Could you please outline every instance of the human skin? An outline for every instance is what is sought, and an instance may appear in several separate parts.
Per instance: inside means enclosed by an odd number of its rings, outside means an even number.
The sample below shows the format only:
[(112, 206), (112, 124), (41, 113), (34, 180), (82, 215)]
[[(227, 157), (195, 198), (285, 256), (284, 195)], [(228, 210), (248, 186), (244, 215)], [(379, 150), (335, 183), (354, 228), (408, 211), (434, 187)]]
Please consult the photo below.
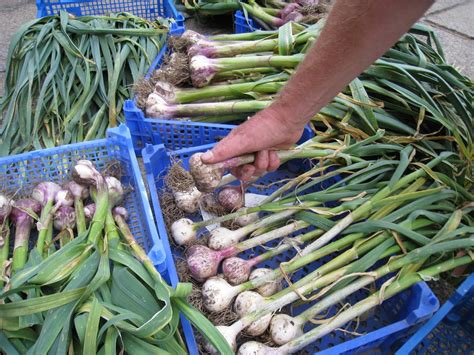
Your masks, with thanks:
[(204, 163), (216, 163), (247, 153), (256, 153), (255, 163), (233, 169), (232, 173), (240, 179), (246, 181), (267, 171), (277, 170), (280, 162), (274, 150), (288, 147), (298, 141), (305, 126), (313, 116), (325, 106), (355, 78), (394, 44), (423, 14), (433, 4), (432, 0), (336, 0), (320, 36), (274, 102), (267, 108), (257, 113), (250, 119), (236, 128), (210, 151), (201, 156)]

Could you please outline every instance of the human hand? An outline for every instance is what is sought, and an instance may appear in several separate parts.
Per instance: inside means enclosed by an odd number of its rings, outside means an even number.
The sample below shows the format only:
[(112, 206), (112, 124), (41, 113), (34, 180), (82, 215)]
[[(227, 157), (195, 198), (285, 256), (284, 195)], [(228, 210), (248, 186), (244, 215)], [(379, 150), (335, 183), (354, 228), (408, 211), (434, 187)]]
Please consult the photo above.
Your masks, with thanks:
[(304, 124), (298, 124), (290, 121), (280, 115), (279, 112), (270, 107), (261, 111), (255, 115), (249, 120), (232, 130), (231, 133), (220, 142), (211, 150), (205, 153), (201, 157), (202, 161), (207, 164), (211, 164), (221, 162), (234, 157), (249, 153), (256, 153), (254, 164), (248, 164), (232, 169), (231, 173), (242, 181), (248, 181), (254, 176), (259, 176), (268, 171), (275, 171), (281, 163), (274, 149), (286, 149), (298, 141), (302, 135)]

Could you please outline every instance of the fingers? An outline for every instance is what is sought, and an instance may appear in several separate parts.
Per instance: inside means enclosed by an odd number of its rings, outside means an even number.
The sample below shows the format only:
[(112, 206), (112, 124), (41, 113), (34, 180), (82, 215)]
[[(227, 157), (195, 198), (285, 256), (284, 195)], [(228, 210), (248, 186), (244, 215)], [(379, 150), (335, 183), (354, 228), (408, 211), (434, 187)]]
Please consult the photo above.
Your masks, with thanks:
[(253, 153), (257, 152), (253, 166), (254, 171), (250, 171), (250, 167), (243, 167), (239, 169), (234, 169), (234, 175), (240, 178), (248, 178), (251, 173), (260, 176), (266, 171), (275, 171), (280, 164), (280, 162), (275, 152), (269, 152), (268, 149), (287, 147), (298, 140), (302, 133), (302, 129), (285, 126), (280, 124), (271, 111), (267, 109), (258, 113), (252, 118), (231, 131), (229, 135), (220, 142), (214, 146), (212, 150), (205, 153), (201, 156), (202, 161), (207, 164), (212, 164), (221, 162), (249, 153)]
[(233, 157), (238, 156), (238, 153), (236, 153), (236, 144), (235, 140), (228, 140), (226, 141), (222, 141), (217, 144), (213, 149), (206, 152), (200, 157), (202, 161), (207, 164), (212, 164), (227, 160)]
[(269, 151), (269, 160), (268, 164), (267, 171), (272, 172), (277, 170), (281, 163), (276, 151)]
[(231, 169), (231, 173), (240, 180), (243, 181), (250, 181), (255, 173), (255, 168), (253, 165), (247, 164), (242, 166)]
[(254, 175), (259, 176), (263, 175), (268, 169), (269, 163), (269, 151), (267, 150), (263, 150), (256, 153), (255, 158), (253, 165), (255, 169)]
[(258, 150), (251, 142), (251, 134), (244, 124), (234, 129), (227, 137), (215, 145), (213, 149), (203, 154), (201, 158), (203, 162), (209, 164), (221, 162), (231, 158), (235, 157)]
[(252, 153), (267, 149), (271, 147), (277, 146), (287, 139), (286, 135), (276, 130), (278, 126), (271, 117), (266, 115), (264, 111), (260, 112), (254, 117), (232, 130), (230, 134), (217, 144), (214, 147), (210, 152), (206, 152), (202, 157), (203, 162), (209, 164), (216, 163), (238, 156), (248, 153)]
[(250, 181), (252, 178), (261, 176), (268, 172), (277, 170), (280, 164), (280, 161), (276, 152), (264, 150), (257, 152), (255, 160), (253, 164), (248, 164), (238, 167), (231, 169), (231, 173), (239, 179), (243, 181)]

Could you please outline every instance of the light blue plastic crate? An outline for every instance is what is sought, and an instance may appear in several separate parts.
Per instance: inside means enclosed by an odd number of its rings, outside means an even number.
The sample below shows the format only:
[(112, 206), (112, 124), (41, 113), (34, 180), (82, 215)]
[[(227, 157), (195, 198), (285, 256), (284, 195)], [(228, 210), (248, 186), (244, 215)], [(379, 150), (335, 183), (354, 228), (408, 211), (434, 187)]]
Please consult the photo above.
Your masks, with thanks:
[(121, 180), (124, 186), (131, 190), (126, 196), (124, 204), (130, 214), (128, 223), (136, 239), (153, 260), (158, 271), (164, 272), (166, 267), (165, 254), (161, 240), (159, 239), (152, 212), (136, 157), (133, 150), (130, 133), (125, 124), (121, 126), (107, 130), (107, 137), (103, 139), (68, 145), (0, 158), (0, 191), (12, 195), (18, 195), (29, 194), (36, 185), (43, 181), (52, 181), (62, 184), (70, 179), (71, 169), (79, 159), (88, 159), (95, 163), (99, 170), (105, 168), (108, 162), (119, 161), (123, 172)]
[(234, 13), (234, 31), (236, 34), (241, 33), (247, 33), (256, 31), (262, 29), (262, 27), (251, 18), (250, 17), (246, 18), (242, 11), (240, 10), (239, 10)]
[(58, 14), (62, 9), (75, 16), (94, 15), (105, 15), (109, 13), (128, 12), (149, 20), (155, 20), (159, 17), (174, 19), (170, 29), (170, 34), (180, 34), (184, 32), (184, 18), (182, 14), (177, 11), (172, 0), (36, 0), (38, 18)]
[[(438, 300), (425, 283), (419, 283), (402, 293), (386, 301), (366, 320), (361, 320), (357, 332), (365, 334), (353, 339), (349, 334), (339, 331), (335, 331), (312, 344), (305, 349), (310, 353), (322, 352), (328, 354), (354, 353), (364, 351), (371, 351), (376, 348), (386, 353), (396, 339), (408, 333), (415, 325), (431, 316), (439, 306)], [(183, 161), (184, 167), (188, 168), (188, 159), (192, 154), (210, 149), (214, 145), (210, 144), (200, 147), (188, 148), (173, 152), (169, 152), (164, 145), (154, 146), (147, 146), (142, 152), (146, 172), (146, 176), (158, 229), (167, 256), (166, 261), (170, 281), (173, 286), (179, 281), (173, 256), (180, 256), (180, 251), (172, 246), (169, 241), (158, 196), (159, 191), (163, 188), (163, 180), (170, 163), (170, 157), (177, 158)], [(260, 186), (270, 186), (264, 189), (251, 188), (249, 192), (269, 194), (281, 186), (282, 180), (294, 177), (309, 167), (300, 160), (290, 164), (284, 164), (278, 171), (268, 174), (257, 182)], [(283, 262), (294, 256), (295, 251), (291, 251), (261, 263), (258, 267), (268, 267), (273, 269)], [(191, 354), (197, 354), (197, 347), (192, 329), (189, 324), (183, 324), (184, 334)], [(294, 274), (294, 280), (299, 279), (332, 257), (328, 256), (324, 259), (311, 264)], [(260, 247), (238, 255), (245, 258), (264, 252), (264, 248)], [(317, 191), (324, 189), (341, 179), (337, 177), (322, 186), (316, 186)], [(364, 295), (361, 291), (348, 298), (351, 303), (361, 299)], [(274, 248), (278, 241), (266, 245)]]
[(464, 281), (440, 309), (436, 312), (432, 318), (428, 321), (411, 337), (407, 340), (402, 342), (403, 344), (396, 353), (396, 355), (415, 354), (451, 354), (455, 353), (472, 354), (474, 350), (474, 272)]

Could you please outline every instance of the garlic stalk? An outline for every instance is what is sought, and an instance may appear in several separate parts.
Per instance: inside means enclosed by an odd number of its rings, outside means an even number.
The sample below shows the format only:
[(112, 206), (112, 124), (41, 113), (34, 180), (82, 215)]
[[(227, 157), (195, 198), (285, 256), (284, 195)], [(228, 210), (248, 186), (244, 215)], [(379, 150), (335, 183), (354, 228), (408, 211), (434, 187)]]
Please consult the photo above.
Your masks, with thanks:
[[(407, 265), (415, 263), (419, 260), (441, 252), (448, 252), (462, 248), (472, 248), (474, 245), (474, 237), (470, 237), (446, 242), (442, 242), (435, 244), (429, 244), (411, 251), (407, 254), (398, 258), (392, 258), (383, 266), (372, 272), (367, 276), (362, 277), (363, 281), (357, 281), (342, 289), (340, 294), (342, 298), (346, 297), (345, 293), (349, 292), (353, 292), (357, 290), (355, 285), (367, 285), (375, 280), (387, 275), (400, 269)], [(300, 296), (293, 291), (285, 294), (279, 293), (274, 296), (274, 300), (261, 303), (258, 311), (248, 314), (243, 318), (238, 321), (239, 322), (246, 318), (249, 319), (242, 323), (246, 324), (251, 320), (259, 319), (263, 315), (281, 308), (286, 305), (298, 299)], [(297, 287), (298, 293), (304, 295), (317, 289), (322, 286), (326, 286), (346, 275), (346, 273), (341, 273), (341, 269), (332, 272), (320, 278), (301, 285), (301, 280), (293, 285)], [(401, 250), (398, 245), (390, 248), (378, 258), (382, 259)], [(286, 343), (290, 348), (292, 342)], [(343, 268), (347, 270), (347, 266)], [(320, 280), (324, 280), (323, 284)], [(341, 299), (337, 298), (337, 302)]]
[(226, 258), (237, 254), (243, 251), (282, 237), (292, 233), (309, 225), (305, 222), (300, 221), (296, 221), (277, 229), (252, 238), (221, 250), (214, 250), (202, 245), (194, 245), (189, 248), (187, 256), (187, 263), (191, 274), (197, 281), (203, 281), (208, 278), (217, 274), (218, 267), (221, 261)]
[(45, 243), (49, 243), (52, 238), (52, 217), (54, 214), (54, 204), (57, 193), (61, 191), (61, 187), (57, 184), (53, 182), (41, 182), (32, 190), (32, 198), (40, 204), (42, 208), (39, 220), (37, 224), (38, 232), (36, 247), (40, 255), (43, 255)]
[(74, 198), (74, 205), (76, 218), (76, 222), (77, 230), (78, 234), (81, 234), (85, 232), (87, 228), (86, 225), (86, 220), (84, 212), (84, 205), (83, 201), (89, 197), (89, 191), (87, 187), (79, 184), (73, 181), (67, 183), (67, 187), (73, 196)]
[[(426, 278), (431, 278), (462, 265), (470, 264), (472, 261), (471, 257), (461, 257), (439, 263), (435, 265), (416, 272), (409, 273), (398, 279), (393, 280), (384, 290), (380, 290), (355, 304), (347, 310), (343, 311), (327, 322), (303, 334), (282, 346), (278, 348), (274, 348), (255, 342), (250, 342), (243, 344), (239, 350), (238, 354), (243, 355), (251, 354), (256, 355), (269, 354), (276, 355), (280, 355), (297, 352), (313, 342), (334, 330), (342, 327), (349, 322), (359, 316), (380, 305), (380, 303), (394, 296)], [(356, 286), (363, 284), (362, 282), (357, 285), (350, 285), (345, 288), (335, 292), (334, 294), (325, 298), (326, 303), (334, 303), (342, 301), (349, 294), (358, 290)], [(370, 277), (369, 283), (373, 282), (374, 278)]]
[[(326, 244), (338, 235), (345, 229), (354, 222), (359, 220), (367, 216), (372, 211), (374, 204), (389, 196), (394, 192), (402, 188), (420, 178), (426, 176), (426, 169), (419, 169), (403, 177), (392, 186), (390, 185), (382, 189), (362, 205), (350, 213), (342, 219), (328, 231), (315, 241), (306, 247), (302, 252), (303, 256), (325, 245)], [(446, 154), (442, 153), (434, 159), (430, 161), (427, 165), (428, 168), (432, 168), (445, 159)]]
[(15, 202), (10, 216), (11, 220), (15, 226), (15, 238), (12, 262), (12, 268), (13, 272), (21, 270), (26, 263), (28, 253), (29, 239), (33, 221), (33, 217), (41, 211), (41, 204), (35, 199), (28, 198), (26, 199), (21, 199)]

